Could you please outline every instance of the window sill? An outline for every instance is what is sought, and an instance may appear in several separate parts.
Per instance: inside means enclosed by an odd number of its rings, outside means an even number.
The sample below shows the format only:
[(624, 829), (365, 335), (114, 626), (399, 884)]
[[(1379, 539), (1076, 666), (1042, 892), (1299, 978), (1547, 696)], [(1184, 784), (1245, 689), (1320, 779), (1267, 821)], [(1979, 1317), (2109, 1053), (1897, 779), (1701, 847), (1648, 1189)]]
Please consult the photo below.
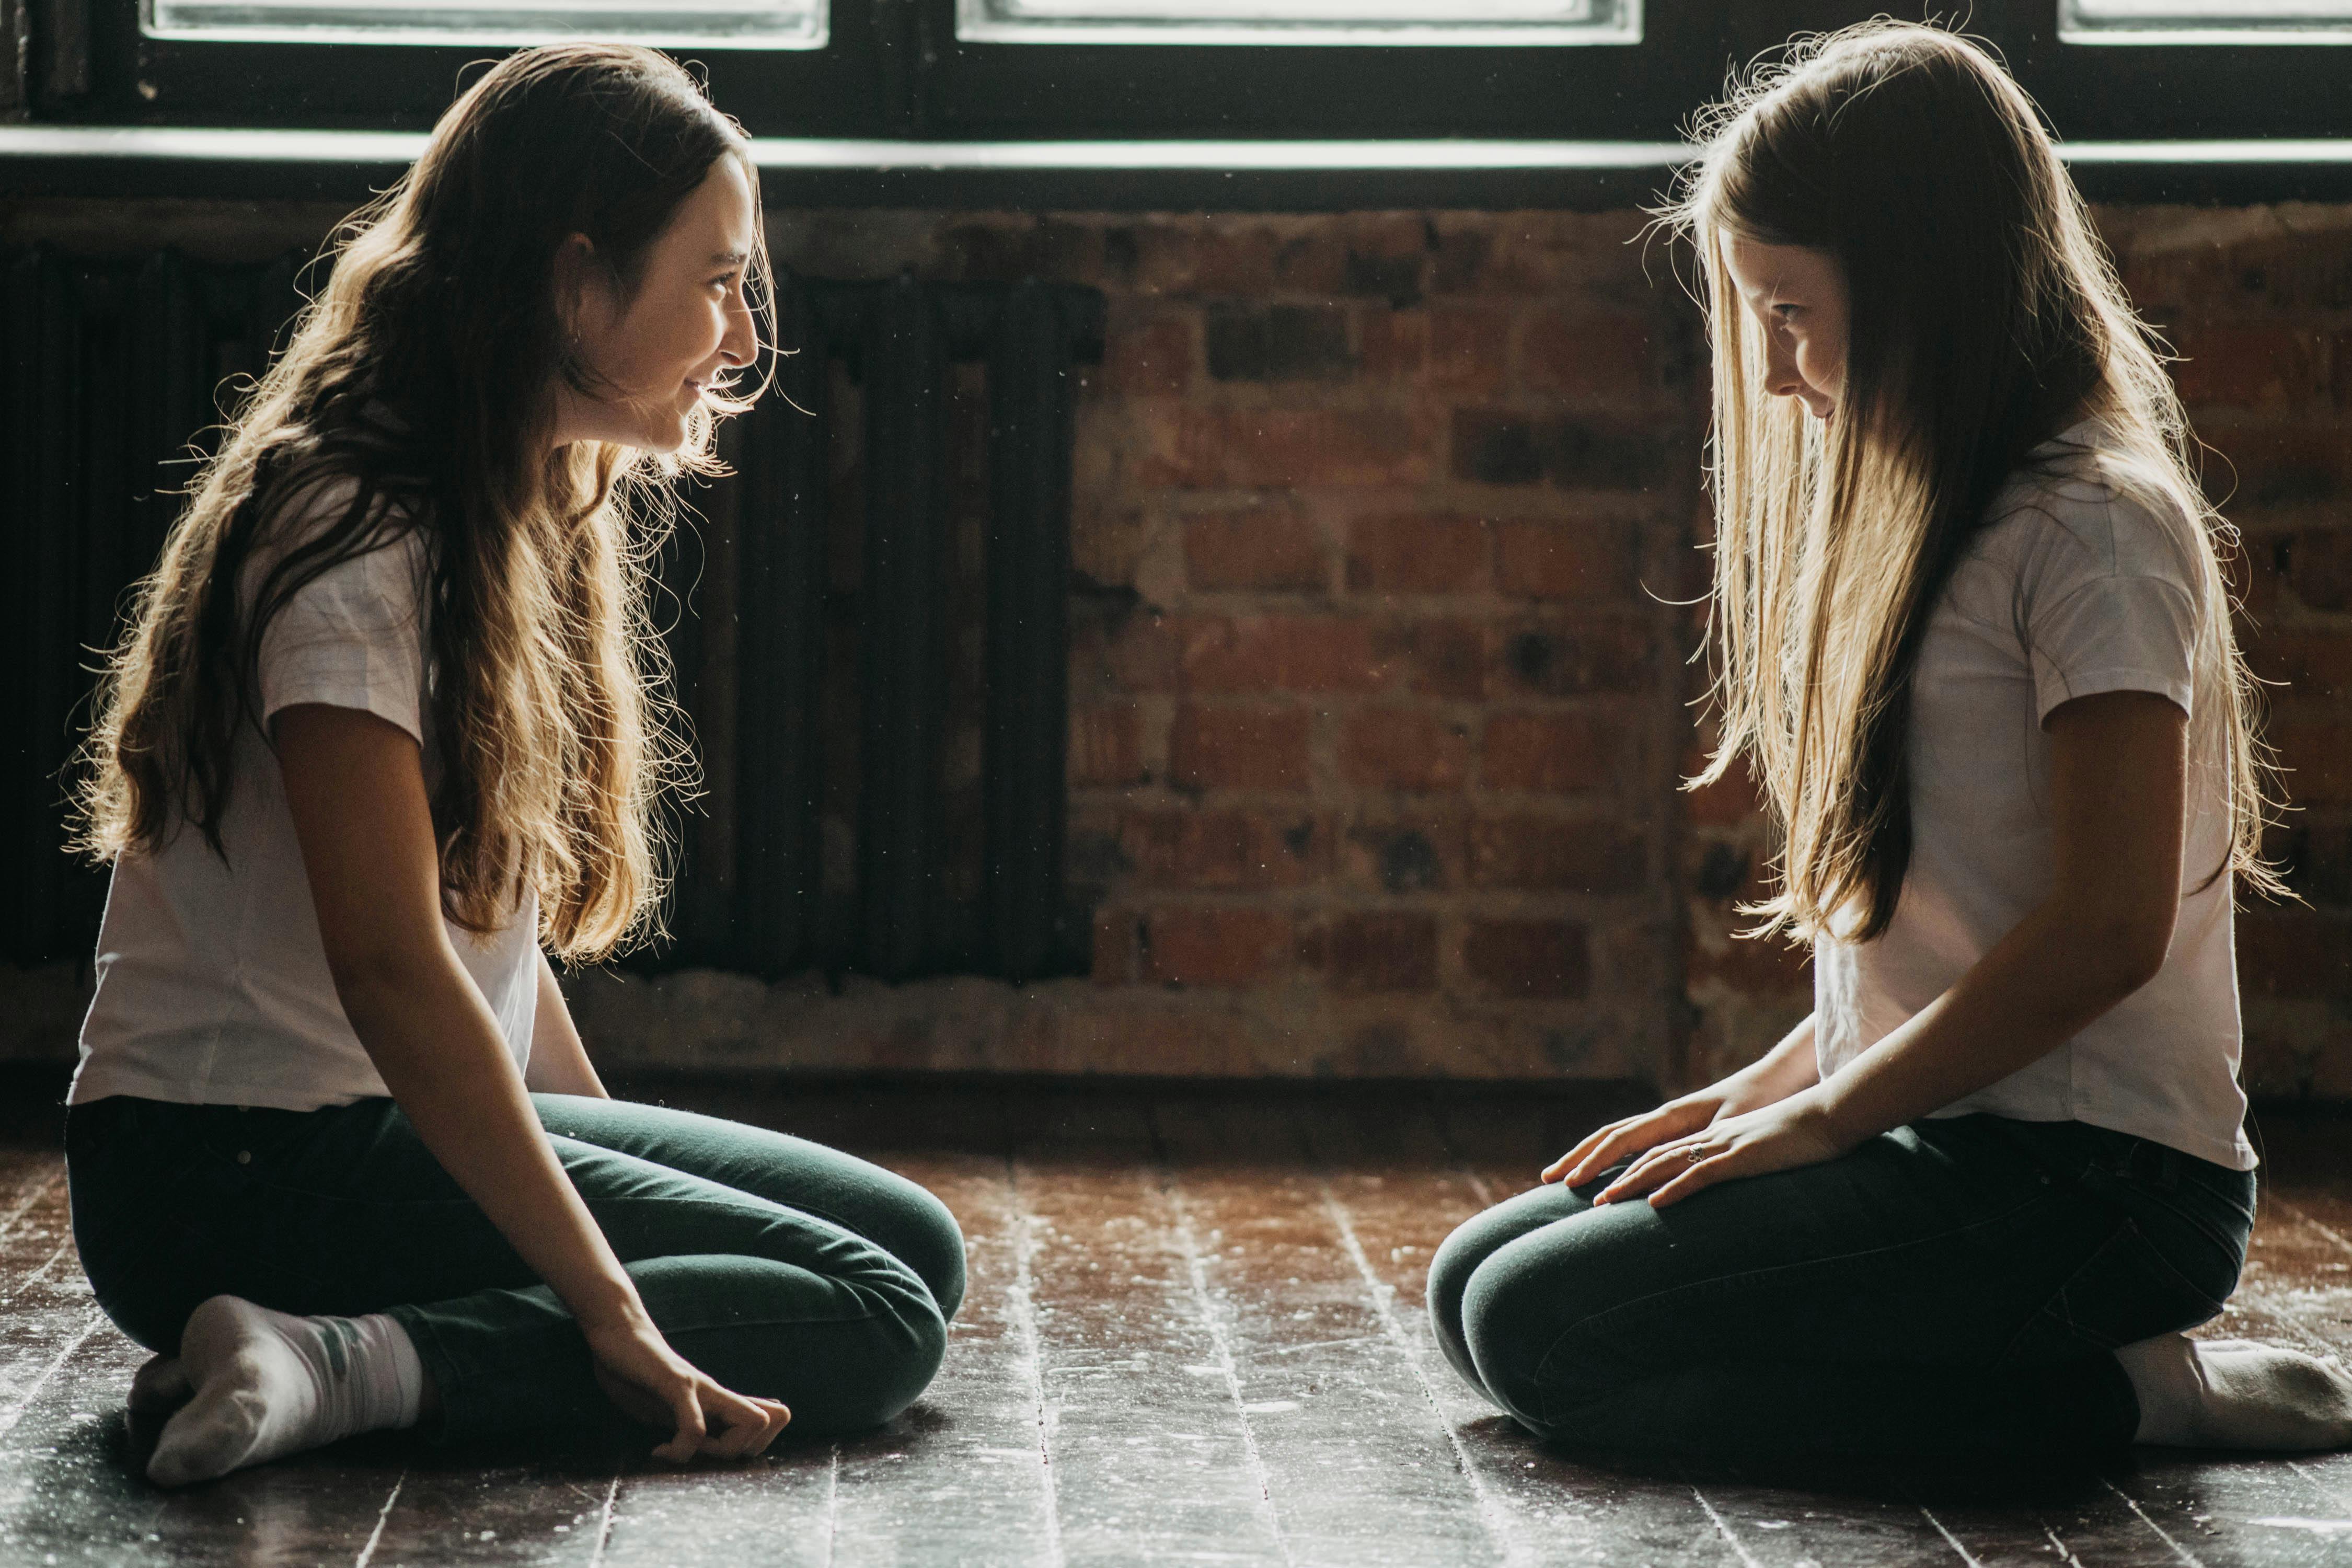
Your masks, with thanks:
[[(769, 204), (782, 207), (1013, 208), (1084, 210), (1615, 209), (1652, 201), (1689, 153), (1675, 142), (1452, 140), (1290, 142), (1206, 141), (918, 142), (766, 138), (754, 142)], [(302, 198), (361, 199), (395, 179), (425, 145), (423, 133), (34, 125), (0, 126), (0, 196)], [(2077, 142), (2064, 151), (2077, 180), (2091, 200), (2238, 205), (2290, 200), (2352, 200), (2352, 139), (2254, 142)]]

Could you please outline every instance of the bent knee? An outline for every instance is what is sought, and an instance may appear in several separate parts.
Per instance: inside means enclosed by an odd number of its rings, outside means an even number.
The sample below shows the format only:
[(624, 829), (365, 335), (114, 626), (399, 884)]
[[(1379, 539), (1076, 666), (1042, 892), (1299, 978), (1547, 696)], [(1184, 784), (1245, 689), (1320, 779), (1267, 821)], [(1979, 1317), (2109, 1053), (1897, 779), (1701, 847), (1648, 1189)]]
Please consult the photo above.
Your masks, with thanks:
[(1434, 1331), (1449, 1350), (1464, 1347), (1463, 1301), (1470, 1281), (1478, 1268), (1494, 1250), (1493, 1242), (1482, 1234), (1481, 1215), (1456, 1227), (1437, 1248), (1431, 1261), (1426, 1282), (1426, 1299)]
[(1473, 1274), (1460, 1294), (1460, 1336), (1464, 1352), (1489, 1396), (1523, 1423), (1545, 1431), (1545, 1404), (1542, 1373), (1557, 1336), (1557, 1327), (1538, 1310), (1528, 1279), (1506, 1269), (1488, 1268)]
[(953, 1321), (965, 1294), (967, 1276), (966, 1246), (960, 1224), (941, 1199), (919, 1184), (901, 1178), (900, 1214), (894, 1226), (889, 1249), (920, 1279), (943, 1320)]
[(916, 1402), (933, 1381), (943, 1361), (949, 1334), (946, 1318), (927, 1301), (920, 1309), (910, 1308), (898, 1315), (891, 1344), (870, 1359), (861, 1385), (833, 1402), (814, 1436), (874, 1428), (893, 1420)]
[(889, 1381), (890, 1415), (895, 1415), (919, 1398), (932, 1382), (943, 1362), (950, 1333), (946, 1314), (941, 1311), (919, 1315), (913, 1320), (910, 1342), (898, 1361), (896, 1376)]
[(1595, 1279), (1582, 1290), (1558, 1272), (1511, 1266), (1518, 1260), (1505, 1258), (1475, 1273), (1463, 1294), (1462, 1331), (1466, 1354), (1490, 1394), (1521, 1422), (1547, 1437), (1562, 1436), (1555, 1417), (1560, 1410), (1572, 1409), (1638, 1375), (1639, 1356), (1627, 1356), (1622, 1336), (1602, 1330), (1613, 1310), (1625, 1304), (1622, 1294)]

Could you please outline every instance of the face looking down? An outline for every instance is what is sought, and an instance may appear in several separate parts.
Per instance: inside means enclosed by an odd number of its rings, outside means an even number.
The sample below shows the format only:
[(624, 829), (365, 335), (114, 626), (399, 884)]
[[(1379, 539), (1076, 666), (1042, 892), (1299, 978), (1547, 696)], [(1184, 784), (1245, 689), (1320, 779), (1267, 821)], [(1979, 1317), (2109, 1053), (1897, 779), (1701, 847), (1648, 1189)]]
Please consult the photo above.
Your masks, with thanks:
[(559, 384), (555, 395), (555, 445), (592, 439), (660, 452), (676, 451), (686, 440), (688, 419), (715, 375), (752, 363), (758, 342), (744, 289), (756, 222), (752, 189), (739, 160), (722, 155), (648, 249), (638, 287), (627, 296), (584, 236), (572, 235), (558, 253), (556, 277), (563, 318), (573, 334), (573, 352), (590, 374), (593, 395)]
[(1843, 384), (1848, 332), (1848, 297), (1842, 266), (1829, 251), (1807, 247), (1769, 245), (1736, 235), (1726, 235), (1721, 253), (1743, 307), (1762, 330), (1766, 350), (1766, 391), (1775, 396), (1796, 396), (1815, 418), (1827, 420)]

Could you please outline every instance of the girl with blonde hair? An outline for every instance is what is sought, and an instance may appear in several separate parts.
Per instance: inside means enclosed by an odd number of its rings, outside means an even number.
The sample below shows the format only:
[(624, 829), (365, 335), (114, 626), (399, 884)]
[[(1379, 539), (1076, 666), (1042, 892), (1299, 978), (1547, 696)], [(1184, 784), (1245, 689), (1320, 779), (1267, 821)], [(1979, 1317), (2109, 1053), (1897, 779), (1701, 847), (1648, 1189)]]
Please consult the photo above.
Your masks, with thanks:
[(436, 1440), (545, 1442), (631, 1420), (663, 1432), (666, 1458), (756, 1454), (784, 1428), (816, 1436), (885, 1421), (921, 1392), (938, 1365), (965, 1279), (961, 1233), (931, 1194), (866, 1163), (784, 1135), (609, 1098), (582, 1047), (546, 955), (593, 961), (653, 928), (661, 797), (681, 772), (646, 606), (663, 479), (709, 468), (714, 420), (744, 408), (766, 289), (756, 170), (742, 133), (674, 62), (642, 48), (585, 44), (524, 50), (491, 68), (443, 117), (416, 166), (344, 230), (332, 276), (201, 474), (106, 675), (83, 797), (84, 845), (114, 867), (67, 1131), (75, 1235), (99, 1303), (155, 1356), (133, 1383), (133, 1413), (161, 1426), (148, 1474), (186, 1484), (372, 1428), (420, 1426)]
[(2182, 1336), (2220, 1311), (2242, 1269), (2254, 1204), (2231, 929), (2234, 889), (2278, 889), (2259, 849), (2267, 810), (2251, 681), (2234, 641), (2221, 556), (2229, 531), (2200, 498), (2178, 400), (2030, 100), (1979, 47), (1935, 27), (1880, 22), (1801, 45), (1703, 121), (1704, 153), (1671, 215), (1700, 258), (1714, 356), (1715, 659), (1721, 742), (1699, 784), (1745, 764), (1760, 782), (1782, 846), (1759, 930), (1811, 944), (1816, 1010), (1759, 1061), (1710, 1087), (1595, 1131), (1542, 1173), (1545, 1184), (1465, 1223), (1433, 1261), (1428, 1297), (1438, 1336), (1460, 1373), (1539, 1435), (1601, 1447), (1729, 1457), (2082, 1455), (2129, 1442), (2312, 1449), (2352, 1443), (2352, 1376), (2334, 1363), (2264, 1345)]

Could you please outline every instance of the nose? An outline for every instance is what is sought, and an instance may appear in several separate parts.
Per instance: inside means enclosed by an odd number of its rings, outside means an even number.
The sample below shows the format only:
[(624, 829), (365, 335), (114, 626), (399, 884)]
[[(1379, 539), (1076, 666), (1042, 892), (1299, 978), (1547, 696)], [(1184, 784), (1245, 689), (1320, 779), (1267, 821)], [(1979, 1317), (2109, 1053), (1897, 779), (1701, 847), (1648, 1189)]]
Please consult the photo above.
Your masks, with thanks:
[(1765, 370), (1765, 387), (1769, 395), (1777, 396), (1795, 396), (1804, 390), (1805, 384), (1797, 369), (1794, 352), (1786, 333), (1768, 328), (1765, 333), (1766, 358)]
[(752, 313), (747, 299), (740, 287), (732, 294), (720, 351), (723, 359), (733, 368), (750, 364), (756, 356), (757, 343)]

